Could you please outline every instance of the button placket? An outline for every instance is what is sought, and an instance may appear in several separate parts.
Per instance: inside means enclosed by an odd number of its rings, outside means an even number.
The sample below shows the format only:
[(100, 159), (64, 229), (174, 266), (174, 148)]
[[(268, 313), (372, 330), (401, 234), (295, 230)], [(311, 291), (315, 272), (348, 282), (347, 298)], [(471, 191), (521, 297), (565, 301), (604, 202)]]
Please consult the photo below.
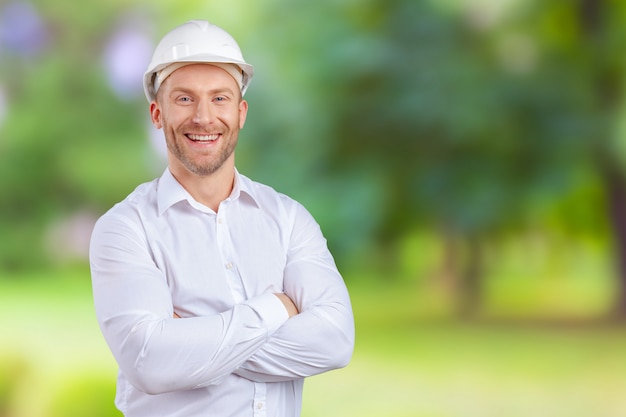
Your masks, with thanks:
[(266, 402), (267, 388), (265, 383), (255, 383), (255, 390), (253, 406), (253, 413), (254, 417), (266, 417), (267, 413)]
[(226, 219), (226, 214), (224, 205), (222, 205), (217, 215), (216, 222), (217, 237), (222, 257), (224, 264), (225, 272), (230, 290), (236, 303), (242, 303), (245, 299), (245, 292), (241, 278), (235, 262), (234, 252), (229, 230), (228, 229), (228, 223)]

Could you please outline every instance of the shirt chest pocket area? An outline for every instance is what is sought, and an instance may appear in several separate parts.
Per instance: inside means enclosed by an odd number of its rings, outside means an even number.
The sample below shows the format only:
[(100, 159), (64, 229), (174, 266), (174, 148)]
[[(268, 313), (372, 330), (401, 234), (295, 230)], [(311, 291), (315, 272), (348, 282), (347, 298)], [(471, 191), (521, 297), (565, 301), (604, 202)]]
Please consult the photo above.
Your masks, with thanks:
[(268, 292), (283, 292), (283, 277), (286, 261), (286, 252), (278, 240), (273, 236), (269, 236), (265, 239), (246, 242), (246, 244), (242, 244), (237, 251), (237, 266), (239, 274), (248, 297), (253, 297)]
[(222, 311), (243, 299), (250, 298), (269, 292), (283, 292), (283, 276), (287, 257), (286, 242), (278, 223), (247, 214), (235, 217), (247, 220), (230, 222), (217, 220), (201, 222), (195, 217), (194, 233), (177, 228), (170, 229), (172, 236), (162, 233), (157, 239), (161, 244), (157, 246), (161, 267), (166, 274), (172, 297), (175, 305), (196, 306), (204, 313), (211, 311)]

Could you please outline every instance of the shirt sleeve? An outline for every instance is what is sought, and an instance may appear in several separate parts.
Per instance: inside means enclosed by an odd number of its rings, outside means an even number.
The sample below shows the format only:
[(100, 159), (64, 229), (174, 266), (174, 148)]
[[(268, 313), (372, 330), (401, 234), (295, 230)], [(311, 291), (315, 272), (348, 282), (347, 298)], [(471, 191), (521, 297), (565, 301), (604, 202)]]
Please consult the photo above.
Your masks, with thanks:
[(234, 373), (257, 382), (272, 382), (297, 379), (317, 374), (346, 366), (353, 352), (355, 335), (353, 314), (347, 289), (330, 253), (325, 240), (318, 225), (306, 209), (298, 204), (295, 211), (286, 267), (284, 273), (284, 291), (294, 302), (301, 313), (290, 319), (253, 355)]
[(140, 227), (128, 218), (109, 214), (102, 217), (97, 223), (92, 234), (90, 249), (90, 260), (94, 301), (98, 321), (104, 336), (122, 372), (137, 389), (150, 394), (198, 388), (218, 383), (245, 362), (288, 318), (287, 312), (279, 299), (271, 293), (258, 296), (219, 314), (212, 316), (174, 319), (172, 301), (165, 276), (156, 266), (150, 254), (149, 246)]

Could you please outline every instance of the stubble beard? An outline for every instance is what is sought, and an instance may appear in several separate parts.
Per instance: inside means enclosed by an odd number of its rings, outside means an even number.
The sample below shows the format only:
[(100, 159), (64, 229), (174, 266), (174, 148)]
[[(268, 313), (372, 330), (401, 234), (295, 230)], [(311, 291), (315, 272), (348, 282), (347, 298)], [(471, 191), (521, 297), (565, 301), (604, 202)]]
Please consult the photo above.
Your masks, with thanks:
[[(208, 176), (219, 170), (233, 153), (237, 143), (237, 132), (230, 132), (233, 136), (226, 146), (221, 148), (218, 154), (212, 157), (202, 156), (200, 162), (196, 161), (184, 148), (180, 143), (176, 141), (176, 132), (164, 125), (163, 128), (165, 134), (167, 147), (169, 151), (187, 170), (196, 175), (201, 176)], [(217, 140), (226, 140), (223, 135)], [(185, 137), (181, 133), (180, 137)]]

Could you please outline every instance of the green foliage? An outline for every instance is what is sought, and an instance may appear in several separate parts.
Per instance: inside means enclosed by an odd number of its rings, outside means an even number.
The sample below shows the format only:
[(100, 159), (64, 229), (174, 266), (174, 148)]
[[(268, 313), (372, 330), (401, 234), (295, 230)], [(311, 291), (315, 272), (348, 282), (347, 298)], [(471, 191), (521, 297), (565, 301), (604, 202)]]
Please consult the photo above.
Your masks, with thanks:
[[(44, 49), (38, 55), (25, 57), (7, 49), (1, 50), (0, 74), (8, 105), (0, 130), (0, 270), (10, 270), (45, 265), (50, 261), (43, 244), (52, 224), (80, 210), (96, 216), (127, 195), (139, 183), (151, 179), (163, 169), (149, 146), (147, 108), (141, 93), (120, 99), (108, 85), (102, 57), (108, 40), (127, 21), (154, 40), (182, 20), (205, 17), (225, 26), (240, 42), (247, 60), (254, 64), (257, 72), (247, 96), (251, 110), (236, 153), (239, 170), (302, 201), (320, 222), (340, 265), (375, 264), (380, 276), (398, 276), (410, 258), (405, 243), (419, 230), (434, 231), (460, 248), (490, 246), (535, 229), (566, 234), (573, 240), (593, 241), (609, 249), (612, 241), (603, 164), (607, 160), (620, 171), (624, 165), (624, 125), (616, 121), (625, 113), (621, 102), (626, 9), (620, 2), (465, 2), (453, 0), (271, 1), (252, 5), (248, 3), (114, 1), (95, 4), (40, 1), (32, 2), (49, 32)], [(449, 258), (471, 258), (464, 254), (440, 255), (438, 250), (413, 246), (412, 250), (438, 254), (421, 264), (446, 270), (452, 263)], [(497, 266), (477, 262), (473, 274), (482, 276)], [(455, 273), (467, 279), (473, 265), (457, 265)]]
[[(72, 7), (78, 21), (73, 20), (73, 14), (64, 15), (63, 22), (48, 40), (48, 49), (36, 58), (11, 56), (0, 65), (9, 105), (5, 122), (0, 128), (0, 214), (0, 230), (6, 230), (3, 241), (4, 250), (0, 251), (0, 269), (11, 269), (37, 266), (46, 262), (46, 253), (41, 243), (49, 224), (66, 213), (85, 207), (100, 213), (122, 198), (139, 182), (149, 178), (148, 164), (139, 157), (146, 152), (142, 121), (136, 103), (123, 102), (115, 98), (105, 85), (100, 65), (102, 52), (100, 46), (111, 29), (104, 19), (97, 24), (82, 27), (91, 15), (96, 19), (118, 12), (112, 7), (104, 4), (97, 7)], [(54, 11), (44, 17), (48, 31), (53, 27)]]
[[(430, 2), (368, 0), (364, 2), (319, 2), (314, 5), (276, 1), (264, 14), (281, 22), (266, 30), (260, 43), (276, 45), (261, 62), (265, 84), (253, 90), (250, 123), (266, 139), (244, 145), (244, 166), (315, 208), (326, 206), (334, 209), (318, 210), (332, 241), (341, 247), (359, 248), (363, 239), (380, 238), (383, 245), (401, 238), (416, 227), (440, 226), (462, 235), (488, 235), (526, 229), (529, 214), (543, 216), (556, 210), (563, 215), (560, 227), (579, 230), (578, 218), (572, 221), (560, 201), (576, 194), (581, 184), (601, 183), (592, 162), (598, 129), (607, 119), (594, 109), (594, 87), (584, 56), (575, 53), (578, 10), (562, 1), (556, 7), (533, 4), (483, 30), (464, 13), (489, 13), (481, 10), (466, 10), (459, 4), (454, 12)], [(273, 106), (254, 107), (254, 100), (272, 102)], [(564, 34), (551, 31), (561, 25), (572, 29)], [(599, 191), (592, 204), (601, 203), (603, 196)], [(537, 32), (536, 18), (542, 30)], [(263, 48), (254, 44), (252, 51)]]

